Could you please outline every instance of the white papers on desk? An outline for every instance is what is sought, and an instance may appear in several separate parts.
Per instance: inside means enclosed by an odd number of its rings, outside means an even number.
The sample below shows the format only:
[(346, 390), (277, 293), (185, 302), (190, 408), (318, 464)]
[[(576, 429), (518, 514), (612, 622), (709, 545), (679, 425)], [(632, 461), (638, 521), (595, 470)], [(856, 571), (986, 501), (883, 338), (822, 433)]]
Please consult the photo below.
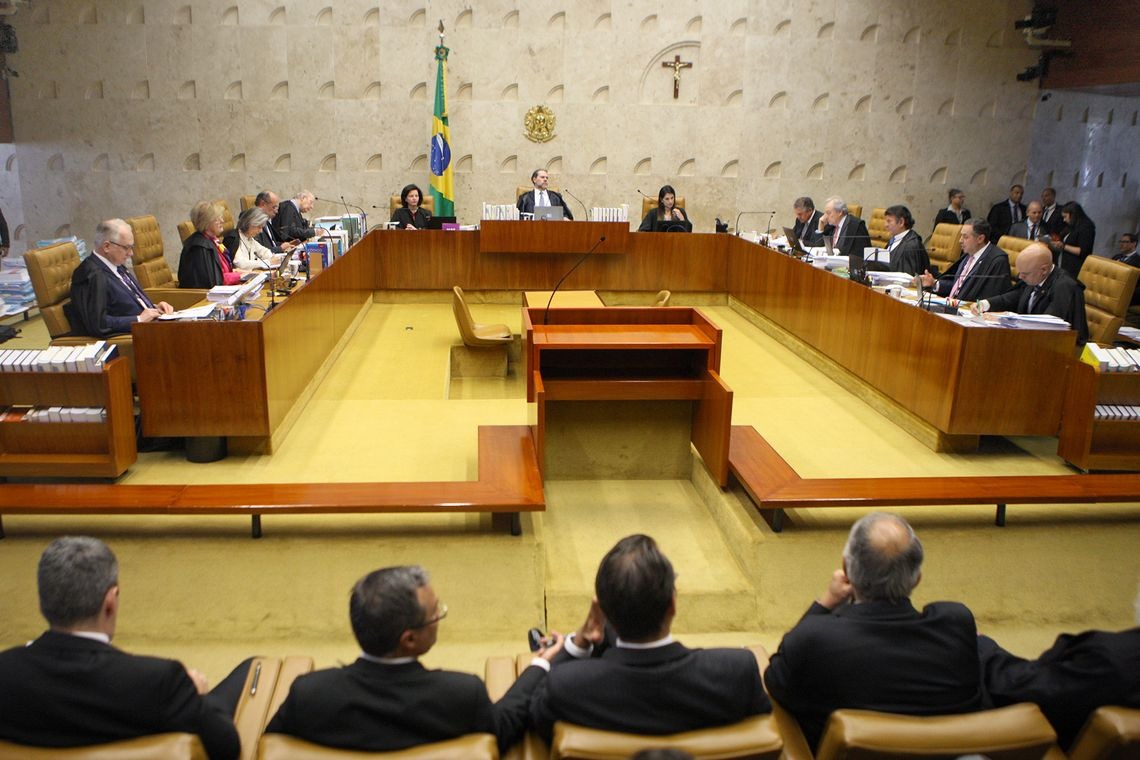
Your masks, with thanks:
[(1140, 329), (1127, 326), (1121, 326), (1119, 329), (1119, 334), (1132, 340), (1136, 341), (1140, 341)]
[(164, 321), (179, 320), (192, 320), (209, 318), (214, 312), (216, 307), (216, 303), (209, 303), (202, 306), (193, 307), (168, 314), (159, 315), (159, 319)]
[(898, 272), (870, 271), (866, 273), (873, 285), (900, 285), (909, 286), (915, 278), (906, 272)]
[(1070, 324), (1061, 318), (1047, 314), (1019, 314), (1011, 312), (1000, 312), (995, 314), (1001, 326), (1006, 327), (1028, 329), (1063, 330), (1071, 329)]
[(212, 303), (229, 305), (233, 305), (239, 301), (256, 298), (267, 278), (265, 273), (257, 273), (245, 283), (238, 285), (222, 285), (211, 288), (207, 293), (207, 300)]
[(933, 312), (939, 316), (966, 327), (982, 327), (993, 326), (971, 314)]

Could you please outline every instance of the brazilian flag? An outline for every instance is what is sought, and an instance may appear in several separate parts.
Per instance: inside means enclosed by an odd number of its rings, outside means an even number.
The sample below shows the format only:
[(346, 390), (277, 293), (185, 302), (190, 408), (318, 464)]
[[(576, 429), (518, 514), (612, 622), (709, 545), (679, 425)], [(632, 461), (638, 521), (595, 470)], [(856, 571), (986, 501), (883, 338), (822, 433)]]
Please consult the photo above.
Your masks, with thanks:
[(435, 216), (455, 216), (454, 207), (455, 196), (446, 93), (446, 63), (449, 49), (441, 44), (435, 48), (435, 58), (438, 63), (435, 95), (430, 158), (430, 191), (433, 198)]

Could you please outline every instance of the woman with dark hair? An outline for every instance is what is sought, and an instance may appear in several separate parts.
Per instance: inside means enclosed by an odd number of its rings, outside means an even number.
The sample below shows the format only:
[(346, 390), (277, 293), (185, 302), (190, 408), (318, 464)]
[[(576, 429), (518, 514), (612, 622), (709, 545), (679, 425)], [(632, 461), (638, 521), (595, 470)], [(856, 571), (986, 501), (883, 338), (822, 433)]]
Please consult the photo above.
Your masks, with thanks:
[(659, 189), (658, 206), (647, 213), (637, 231), (679, 231), (692, 232), (692, 223), (683, 210), (675, 205), (676, 195), (674, 188), (670, 185), (664, 185)]
[(420, 206), (423, 196), (421, 189), (413, 183), (404, 187), (400, 193), (401, 207), (396, 209), (393, 213), (390, 221), (397, 224), (400, 229), (425, 229), (432, 214)]
[(939, 223), (946, 223), (956, 225), (964, 224), (967, 219), (971, 218), (971, 214), (969, 210), (964, 208), (965, 195), (963, 191), (957, 188), (951, 188), (948, 192), (949, 205), (944, 209), (940, 210), (936, 216), (934, 224), (935, 228)]
[(913, 275), (918, 275), (929, 269), (930, 265), (929, 257), (920, 236), (913, 231), (914, 219), (908, 208), (901, 205), (895, 205), (887, 208), (884, 213), (885, 228), (890, 236), (887, 247), (890, 256), (889, 263), (890, 271), (907, 273)]
[(1054, 242), (1051, 246), (1055, 254), (1059, 254), (1061, 267), (1076, 279), (1086, 257), (1091, 255), (1095, 239), (1095, 225), (1089, 218), (1080, 204), (1070, 201), (1061, 208), (1061, 213), (1066, 226), (1059, 235), (1054, 235)]

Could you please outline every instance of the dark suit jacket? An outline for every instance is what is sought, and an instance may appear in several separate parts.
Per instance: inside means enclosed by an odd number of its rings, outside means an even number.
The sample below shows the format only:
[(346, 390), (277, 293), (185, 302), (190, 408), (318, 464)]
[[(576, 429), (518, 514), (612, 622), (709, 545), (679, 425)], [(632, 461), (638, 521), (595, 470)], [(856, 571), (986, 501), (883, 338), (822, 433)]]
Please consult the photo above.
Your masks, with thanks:
[(1029, 223), (1027, 219), (1023, 221), (1013, 224), (1007, 234), (1011, 236), (1024, 239), (1039, 240), (1044, 236), (1047, 237), (1049, 232), (1045, 224), (1039, 221), (1036, 226), (1032, 238), (1029, 233)]
[(178, 280), (180, 288), (210, 288), (224, 284), (223, 271), (218, 261), (216, 245), (202, 232), (195, 232), (184, 242), (179, 263)]
[(658, 648), (639, 650), (617, 647), (608, 648), (598, 656), (577, 661), (565, 654), (556, 659), (551, 674), (537, 690), (531, 704), (531, 718), (536, 731), (549, 741), (555, 721), (560, 720), (599, 729), (658, 735), (729, 724), (772, 709), (763, 689), (754, 655), (746, 649), (689, 649), (676, 642)]
[(98, 259), (96, 254), (90, 254), (73, 273), (71, 284), (71, 302), (65, 310), (74, 334), (104, 338), (113, 334), (128, 333), (143, 308), (128, 288)]
[[(519, 196), (517, 203), (517, 207), (520, 213), (524, 213), (533, 214), (535, 206), (535, 192), (532, 190)], [(561, 195), (555, 191), (547, 190), (547, 194), (549, 198), (551, 206), (562, 206), (564, 209), (564, 214), (565, 218), (573, 220), (573, 216), (571, 210), (565, 203)]]
[(1035, 660), (1025, 660), (1007, 652), (986, 636), (979, 637), (978, 645), (985, 684), (996, 706), (1025, 701), (1037, 703), (1057, 731), (1060, 745), (1066, 748), (1072, 743), (1089, 714), (1100, 706), (1117, 705), (1140, 709), (1140, 627), (1117, 633), (1090, 631), (1075, 635), (1063, 634), (1057, 638), (1053, 646)]
[(939, 210), (934, 223), (934, 227), (941, 223), (957, 225), (963, 224), (967, 220), (971, 218), (971, 214), (969, 210), (964, 208), (962, 210), (962, 216), (960, 220), (949, 208), (944, 208)]
[(896, 272), (904, 272), (914, 275), (920, 274), (928, 270), (930, 266), (929, 256), (919, 235), (912, 229), (903, 234), (903, 238), (890, 253), (890, 270)]
[(314, 236), (316, 231), (303, 217), (295, 202), (291, 198), (290, 200), (281, 201), (276, 215), (272, 221), (280, 240), (287, 241), (294, 239), (305, 240)]
[(975, 711), (990, 706), (980, 683), (975, 621), (966, 606), (951, 602), (932, 603), (918, 613), (908, 600), (901, 603), (875, 602), (840, 606), (832, 612), (815, 602), (795, 627), (785, 635), (764, 676), (770, 695), (796, 717), (812, 747), (817, 746), (829, 714), (839, 708), (859, 708), (914, 715), (953, 714)]
[(822, 234), (819, 229), (819, 222), (823, 212), (817, 209), (806, 224), (801, 222), (797, 218), (793, 226), (793, 230), (805, 248), (816, 246), (823, 245)]
[(1053, 271), (1040, 286), (1031, 310), (1029, 306), (1030, 296), (1034, 289), (1021, 282), (1012, 290), (989, 299), (989, 310), (994, 311), (1011, 311), (1021, 314), (1049, 314), (1066, 320), (1078, 334), (1078, 344), (1083, 345), (1088, 340), (1088, 330), (1083, 293), (1085, 286), (1059, 267), (1054, 267)]
[[(992, 206), (987, 216), (987, 220), (990, 224), (992, 229), (992, 240), (997, 240), (1003, 235), (1008, 234), (1011, 227), (1014, 222), (1009, 197)], [(1019, 203), (1020, 219), (1025, 219), (1026, 213), (1026, 205)]]
[(53, 747), (70, 747), (114, 741), (167, 732), (186, 732), (198, 734), (212, 760), (230, 760), (238, 758), (241, 744), (231, 717), (210, 707), (198, 694), (184, 667), (176, 661), (127, 654), (108, 644), (68, 634), (48, 632), (26, 647), (17, 647), (0, 653), (0, 739), (24, 744)]
[(1086, 257), (1091, 255), (1094, 246), (1096, 233), (1095, 226), (1091, 221), (1083, 220), (1069, 227), (1062, 237), (1063, 244), (1077, 246), (1080, 250), (1080, 254), (1074, 254), (1063, 250), (1060, 255), (1059, 263), (1061, 267), (1067, 271), (1075, 278), (1077, 277)]
[[(865, 248), (870, 247), (870, 238), (866, 225), (863, 220), (858, 217), (847, 215), (842, 225), (840, 236), (835, 247), (836, 255), (849, 256), (854, 253), (862, 254)], [(820, 244), (825, 244), (823, 238), (831, 236), (834, 232), (834, 225), (826, 225), (820, 237)]]
[(518, 741), (524, 734), (530, 696), (547, 675), (540, 667), (527, 667), (499, 702), (492, 704), (482, 681), (474, 675), (440, 670), (427, 670), (419, 661), (400, 665), (379, 664), (362, 658), (347, 666), (318, 671), (296, 679), (285, 701), (268, 725), (267, 732), (288, 734), (317, 744), (366, 751), (391, 751), (479, 732), (496, 734), (501, 751)]
[(661, 227), (659, 231), (673, 231), (682, 230), (688, 232), (692, 232), (692, 224), (684, 209), (678, 208), (684, 218), (684, 221), (679, 221), (671, 218), (667, 221), (659, 219), (658, 208), (654, 206), (644, 217), (638, 229), (639, 232), (648, 231), (655, 231), (660, 223)]
[(1063, 230), (1065, 225), (1061, 211), (1061, 203), (1055, 204), (1055, 208), (1047, 220), (1043, 212), (1042, 223), (1046, 232), (1051, 235), (1054, 234), (1060, 234)]
[(418, 229), (422, 229), (426, 228), (428, 222), (432, 215), (424, 208), (417, 208), (414, 217), (408, 207), (399, 207), (392, 213), (390, 221), (399, 223), (400, 228), (403, 229), (409, 224)]
[[(1012, 288), (1011, 272), (1007, 255), (990, 242), (983, 251), (979, 260), (966, 278), (956, 297), (963, 301), (976, 301), (982, 299), (990, 299)], [(935, 282), (934, 290), (937, 295), (948, 296), (952, 290), (960, 269), (969, 257), (964, 254)]]
[(279, 233), (272, 219), (265, 224), (262, 231), (256, 238), (259, 243), (275, 253), (279, 253), (283, 252), (281, 245), (284, 242), (289, 242), (289, 239), (283, 239)]

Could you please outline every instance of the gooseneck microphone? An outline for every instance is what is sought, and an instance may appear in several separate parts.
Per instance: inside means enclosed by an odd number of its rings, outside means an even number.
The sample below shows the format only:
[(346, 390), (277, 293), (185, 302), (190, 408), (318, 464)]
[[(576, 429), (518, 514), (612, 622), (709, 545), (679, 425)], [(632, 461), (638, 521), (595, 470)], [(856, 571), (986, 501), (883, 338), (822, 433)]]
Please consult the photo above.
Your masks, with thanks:
[(744, 216), (749, 215), (770, 214), (768, 225), (768, 232), (770, 233), (772, 220), (776, 211), (762, 210), (764, 211), (742, 211), (737, 214), (735, 225), (735, 234), (739, 237), (741, 233), (739, 225), (740, 219)]
[(606, 240), (606, 236), (602, 235), (595, 243), (559, 280), (552, 291), (545, 310), (543, 324), (548, 326), (551, 305), (555, 296), (562, 284), (567, 278), (572, 273)]
[(571, 192), (568, 188), (564, 187), (563, 190), (565, 193), (575, 200), (582, 206), (584, 214), (583, 221), (589, 221), (589, 212), (584, 202)]

